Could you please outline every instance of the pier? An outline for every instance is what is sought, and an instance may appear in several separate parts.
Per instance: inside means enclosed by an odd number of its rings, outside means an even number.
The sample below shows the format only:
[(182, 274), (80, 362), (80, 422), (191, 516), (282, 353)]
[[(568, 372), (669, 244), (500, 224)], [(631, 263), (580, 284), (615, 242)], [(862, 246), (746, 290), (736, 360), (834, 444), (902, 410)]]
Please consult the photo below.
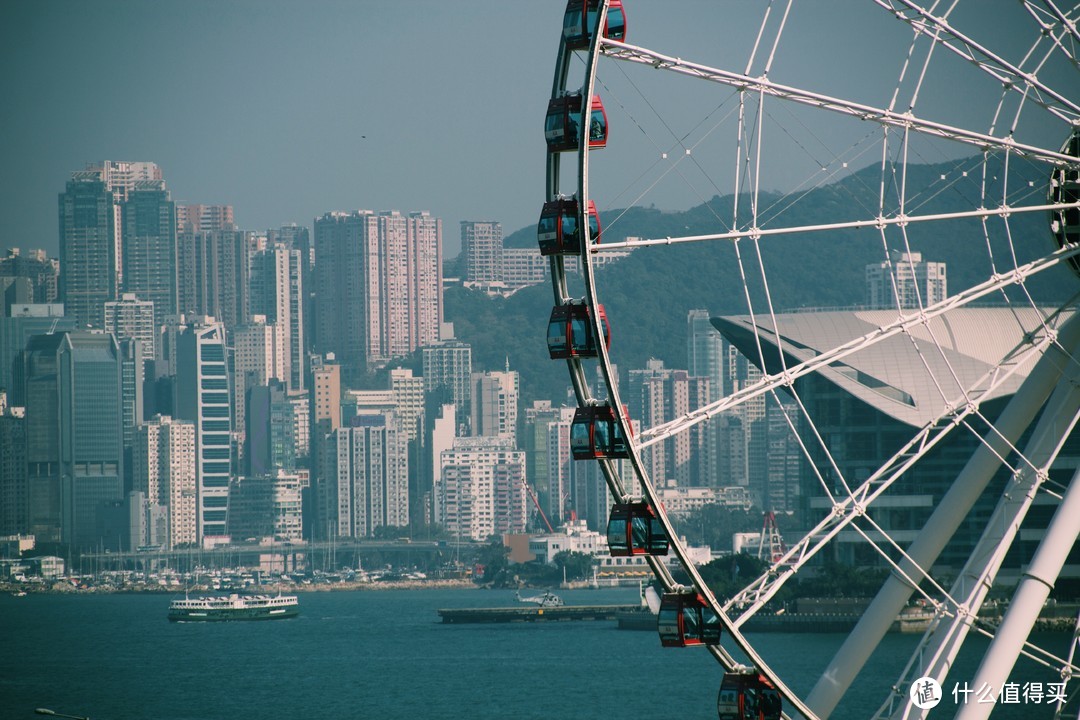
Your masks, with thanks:
[(473, 608), (437, 609), (443, 623), (501, 623), (524, 622), (550, 622), (615, 620), (617, 614), (630, 612), (638, 609), (637, 605), (612, 605), (541, 607), (534, 605), (523, 605), (514, 607), (492, 608)]

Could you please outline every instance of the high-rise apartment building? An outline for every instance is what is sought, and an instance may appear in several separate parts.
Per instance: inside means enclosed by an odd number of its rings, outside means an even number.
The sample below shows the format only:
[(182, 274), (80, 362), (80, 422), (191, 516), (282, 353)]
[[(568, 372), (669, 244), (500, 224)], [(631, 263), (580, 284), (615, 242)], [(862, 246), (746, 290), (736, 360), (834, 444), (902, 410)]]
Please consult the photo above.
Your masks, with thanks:
[(929, 306), (945, 299), (947, 295), (946, 263), (924, 261), (918, 252), (907, 253), (891, 250), (887, 262), (865, 265), (866, 285), (866, 304), (871, 309), (910, 309)]
[(525, 532), (527, 516), (527, 497), (524, 452), (514, 449), (512, 440), (505, 437), (459, 437), (454, 440), (453, 447), (441, 454), (441, 486), (439, 506), (441, 516), (435, 518), (451, 536), (485, 542), (493, 535)]
[(413, 375), (412, 370), (405, 368), (395, 368), (390, 371), (391, 392), (394, 398), (396, 414), (408, 441), (413, 441), (417, 439), (421, 430), (421, 423), (424, 416), (424, 378)]
[(217, 232), (236, 229), (232, 205), (185, 204), (176, 204), (177, 233)]
[(309, 516), (319, 538), (328, 538), (336, 521), (336, 493), (331, 486), (335, 473), (335, 442), (331, 434), (341, 425), (342, 401), (341, 366), (331, 359), (313, 355), (309, 396), (310, 400), (311, 424), (310, 465), (313, 471), (314, 501), (305, 511)]
[(177, 313), (177, 241), (175, 207), (162, 180), (136, 182), (122, 205), (122, 250), (123, 290), (153, 303), (155, 325), (162, 324), (164, 317)]
[(302, 482), (298, 474), (281, 470), (264, 475), (239, 477), (234, 479), (231, 489), (231, 504), (229, 520), (229, 534), (239, 541), (268, 538), (290, 541), (302, 540)]
[(63, 304), (58, 303), (48, 304), (17, 304), (9, 308), (10, 316), (0, 316), (0, 388), (8, 388), (10, 405), (25, 406), (24, 388), (21, 383), (20, 364), (16, 365), (16, 359), (26, 346), (29, 339), (34, 335), (68, 331), (76, 329), (75, 319), (65, 316)]
[(144, 423), (144, 384), (146, 363), (140, 340), (126, 338), (117, 340), (121, 371), (121, 404), (122, 426), (122, 444), (124, 456), (124, 487), (128, 489), (132, 488), (132, 456), (137, 428)]
[(237, 429), (245, 428), (247, 389), (254, 386), (266, 385), (272, 380), (288, 383), (288, 370), (284, 343), (281, 337), (282, 333), (276, 323), (268, 323), (263, 315), (255, 315), (251, 322), (237, 328), (233, 333), (234, 355), (233, 373), (234, 415)]
[(157, 335), (157, 325), (155, 319), (155, 304), (151, 301), (140, 299), (135, 293), (123, 293), (119, 299), (104, 304), (104, 329), (115, 336), (117, 340), (130, 339), (138, 340), (140, 352), (144, 361), (154, 360), (156, 356)]
[(107, 527), (99, 513), (104, 504), (124, 501), (123, 430), (121, 363), (117, 344), (110, 333), (76, 331), (31, 337), (23, 354), (23, 374), (26, 405), (26, 458), (28, 474), (29, 531), (41, 541), (69, 543), (76, 547), (94, 547), (103, 538), (114, 539), (117, 528)]
[(0, 257), (0, 284), (5, 279), (21, 278), (27, 280), (30, 297), (25, 302), (38, 304), (53, 303), (58, 299), (60, 267), (57, 259), (48, 257), (44, 250), (33, 249), (24, 253), (18, 248), (8, 248), (6, 256)]
[(363, 538), (372, 536), (376, 528), (384, 526), (404, 527), (409, 525), (408, 458), (407, 443), (392, 410), (359, 415), (350, 418), (348, 425), (336, 429), (331, 436), (335, 471), (331, 480), (336, 512), (330, 516), (329, 536)]
[(103, 327), (103, 304), (114, 299), (118, 288), (118, 264), (119, 260), (117, 204), (113, 193), (101, 178), (100, 173), (84, 171), (74, 173), (64, 192), (59, 195), (60, 255), (60, 292), (68, 315), (74, 318), (78, 326)]
[(330, 212), (314, 220), (316, 316), (316, 350), (321, 356), (332, 352), (349, 377), (366, 374), (369, 359), (379, 354), (378, 346), (374, 339), (378, 334), (379, 254), (378, 220), (370, 210), (350, 213)]
[(252, 256), (250, 275), (250, 311), (253, 316), (260, 315), (265, 316), (267, 322), (275, 325), (285, 364), (283, 370), (285, 374), (281, 379), (293, 390), (302, 390), (305, 385), (306, 336), (305, 327), (303, 272), (303, 260), (299, 250), (292, 249), (283, 243), (276, 243), (256, 253)]
[(60, 293), (71, 315), (82, 326), (102, 327), (102, 304), (114, 299), (123, 279), (122, 251), (123, 223), (121, 209), (139, 183), (162, 180), (160, 168), (154, 163), (101, 161), (73, 174), (64, 192), (59, 195), (60, 257)]
[(167, 507), (167, 528), (163, 542), (168, 548), (196, 545), (198, 541), (197, 527), (196, 424), (158, 415), (137, 429), (134, 457), (133, 488), (145, 494), (148, 504)]
[(472, 416), (471, 435), (476, 436), (497, 436), (508, 437), (516, 447), (519, 393), (520, 382), (518, 372), (508, 370), (504, 371), (492, 371), (472, 374)]
[[(642, 430), (673, 420), (708, 403), (711, 391), (709, 378), (691, 377), (686, 370), (674, 370), (665, 368), (662, 361), (650, 360), (646, 369), (629, 371), (627, 399), (631, 415), (639, 421)], [(715, 465), (714, 448), (709, 445), (710, 436), (707, 427), (699, 424), (647, 449), (642, 457), (655, 483), (671, 482), (681, 487), (707, 485), (716, 482), (712, 475)]]
[(248, 477), (271, 475), (280, 469), (295, 473), (297, 466), (297, 452), (295, 408), (282, 381), (271, 380), (264, 384), (250, 385), (247, 390), (244, 463)]
[(230, 480), (232, 476), (232, 423), (230, 389), (224, 325), (211, 317), (195, 318), (178, 338), (176, 377), (174, 385), (174, 415), (179, 419), (196, 423), (197, 530), (199, 544), (210, 547), (228, 541), (227, 522)]
[(6, 407), (0, 410), (0, 536), (28, 534), (28, 491), (26, 457), (25, 417), (23, 408)]
[[(569, 517), (569, 510), (580, 512), (573, 504), (571, 489), (572, 460), (570, 455), (569, 432), (575, 408), (567, 407), (552, 408), (550, 401), (535, 401), (533, 405), (525, 410), (524, 435), (523, 445), (526, 456), (526, 472), (545, 517), (553, 526), (557, 526)], [(534, 528), (542, 530), (546, 529), (541, 521), (532, 523)]]
[(425, 392), (430, 397), (436, 397), (437, 403), (451, 402), (455, 405), (456, 415), (460, 424), (472, 416), (472, 354), (470, 345), (460, 341), (450, 340), (422, 348), (422, 361)]
[(358, 211), (351, 213), (328, 213), (315, 220), (316, 349), (321, 355), (333, 351), (349, 377), (358, 377), (385, 364), (391, 358), (405, 355), (420, 347), (437, 341), (442, 322), (441, 267), (441, 220), (424, 213), (410, 213), (407, 217), (395, 212)]
[(428, 451), (425, 457), (425, 467), (430, 467), (430, 471), (425, 473), (426, 477), (430, 477), (430, 481), (424, 483), (422, 491), (426, 496), (424, 505), (427, 523), (434, 523), (444, 515), (441, 508), (442, 496), (442, 452), (452, 449), (454, 440), (457, 436), (457, 422), (455, 405), (446, 402), (433, 409), (428, 433), (424, 434)]
[(472, 283), (494, 283), (503, 281), (503, 235), (501, 223), (488, 221), (461, 221), (461, 251), (465, 260), (465, 281)]
[(178, 309), (180, 313), (216, 317), (230, 330), (246, 322), (250, 316), (249, 295), (249, 275), (252, 257), (257, 241), (254, 233), (238, 230), (183, 232), (178, 239)]
[[(408, 354), (419, 348), (440, 341), (444, 316), (442, 286), (443, 282), (442, 231), (442, 220), (431, 216), (428, 212), (409, 212), (407, 220), (408, 232), (407, 241), (409, 245), (408, 255), (412, 263), (409, 274), (410, 302), (408, 317), (408, 349), (402, 354)], [(392, 317), (393, 308), (387, 308)]]
[(268, 243), (271, 247), (280, 242), (290, 249), (298, 252), (299, 258), (301, 298), (300, 302), (303, 318), (303, 335), (305, 357), (314, 347), (313, 339), (315, 330), (314, 313), (315, 306), (314, 283), (314, 246), (308, 228), (294, 224), (283, 226), (276, 230), (267, 230)]
[(688, 314), (688, 344), (687, 348), (688, 372), (691, 376), (708, 378), (710, 382), (710, 391), (709, 402), (715, 402), (723, 396), (723, 338), (710, 321), (710, 312), (706, 309), (693, 309)]

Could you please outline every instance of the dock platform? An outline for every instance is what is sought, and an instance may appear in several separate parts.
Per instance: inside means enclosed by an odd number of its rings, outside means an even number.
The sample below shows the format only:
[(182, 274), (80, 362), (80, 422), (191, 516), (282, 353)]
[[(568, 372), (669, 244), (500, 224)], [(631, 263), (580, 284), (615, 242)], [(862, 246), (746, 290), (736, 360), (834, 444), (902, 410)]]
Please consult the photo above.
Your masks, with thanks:
[(614, 620), (618, 614), (636, 610), (637, 605), (611, 605), (543, 607), (522, 605), (513, 607), (493, 608), (467, 608), (437, 609), (443, 623), (490, 623), (583, 621)]

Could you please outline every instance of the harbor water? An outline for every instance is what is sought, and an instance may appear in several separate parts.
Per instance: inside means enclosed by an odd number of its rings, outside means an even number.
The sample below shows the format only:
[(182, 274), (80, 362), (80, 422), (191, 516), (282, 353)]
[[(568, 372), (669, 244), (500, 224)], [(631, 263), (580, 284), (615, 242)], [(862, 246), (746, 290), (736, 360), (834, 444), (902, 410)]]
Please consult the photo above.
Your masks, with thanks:
[[(300, 593), (300, 617), (272, 622), (168, 623), (169, 594), (50, 594), (0, 598), (0, 717), (13, 720), (31, 718), (38, 707), (100, 720), (224, 720), (318, 718), (533, 720), (669, 717), (714, 718), (720, 666), (702, 649), (662, 649), (654, 632), (618, 630), (612, 621), (456, 625), (440, 623), (438, 608), (514, 606), (513, 592), (502, 590), (391, 590)], [(842, 635), (765, 633), (753, 638), (769, 661), (783, 666), (787, 682), (803, 693), (843, 639)], [(918, 637), (890, 634), (865, 673), (880, 683), (882, 676), (895, 678)], [(562, 591), (568, 605), (627, 604), (637, 601), (637, 588)], [(858, 682), (834, 718), (866, 718), (882, 701), (880, 690)], [(1050, 718), (1052, 706), (1017, 706), (993, 717)], [(1011, 680), (1057, 680), (1049, 671), (1025, 667), (1016, 669)], [(972, 678), (974, 655), (961, 657), (953, 676)], [(1048, 644), (1066, 653), (1069, 636), (1062, 634)]]

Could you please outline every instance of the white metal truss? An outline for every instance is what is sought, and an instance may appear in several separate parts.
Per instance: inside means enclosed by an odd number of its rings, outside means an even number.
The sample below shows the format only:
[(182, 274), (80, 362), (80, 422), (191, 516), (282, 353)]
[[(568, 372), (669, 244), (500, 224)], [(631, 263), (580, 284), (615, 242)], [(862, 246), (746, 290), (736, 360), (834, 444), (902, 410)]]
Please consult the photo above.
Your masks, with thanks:
[[(1014, 215), (1063, 211), (1080, 207), (1080, 202), (1053, 204), (1010, 204), (1005, 193), (998, 202), (987, 201), (985, 177), (979, 207), (963, 212), (922, 214), (906, 211), (907, 137), (913, 132), (977, 148), (986, 157), (1000, 154), (1007, 165), (1014, 158), (1024, 158), (1055, 167), (1078, 168), (1080, 160), (1061, 151), (1014, 140), (1015, 121), (1004, 135), (994, 131), (978, 132), (916, 115), (913, 100), (923, 79), (919, 75), (910, 107), (905, 111), (876, 107), (773, 82), (768, 75), (788, 10), (784, 11), (770, 49), (764, 41), (764, 21), (745, 73), (720, 70), (594, 35), (584, 59), (585, 78), (579, 86), (583, 97), (577, 172), (578, 226), (586, 237), (580, 254), (587, 304), (595, 308), (601, 301), (594, 274), (593, 254), (610, 250), (703, 241), (753, 242), (773, 236), (859, 229), (885, 230), (961, 219), (1002, 220), (1008, 232), (1008, 219)], [(744, 139), (743, 114), (739, 115), (739, 161), (746, 165), (752, 213), (748, 225), (717, 234), (598, 243), (589, 237), (589, 143), (586, 137), (600, 56), (643, 65), (732, 87), (742, 96), (770, 97), (866, 121), (903, 136), (898, 211), (886, 213), (884, 202), (876, 217), (784, 228), (759, 221), (758, 186), (760, 179), (761, 123)], [(683, 546), (641, 459), (642, 451), (717, 415), (779, 388), (792, 389), (795, 381), (845, 357), (928, 323), (934, 318), (1011, 287), (1022, 288), (1028, 278), (1080, 255), (1080, 245), (1069, 244), (1023, 265), (1014, 261), (979, 285), (913, 312), (898, 311), (898, 320), (799, 363), (785, 359), (770, 299), (767, 309), (783, 369), (720, 400), (634, 435), (623, 412), (612, 360), (604, 343), (598, 343), (598, 367), (607, 395), (599, 398), (580, 358), (566, 360), (579, 407), (610, 403), (629, 446), (628, 465), (671, 540), (671, 549), (695, 588), (715, 611), (740, 653), (779, 688), (789, 710), (807, 718), (828, 717), (844, 688), (817, 689), (805, 699), (795, 694), (742, 634), (740, 627), (774, 597), (781, 587), (845, 529), (851, 528), (870, 540), (862, 524), (874, 524), (866, 513), (890, 486), (956, 428), (970, 428), (969, 419), (981, 419), (980, 401), (1009, 380), (1031, 357), (1043, 356), (1013, 400), (1017, 420), (996, 420), (977, 452), (980, 478), (1006, 455), (1054, 385), (1053, 370), (1039, 370), (1063, 353), (1073, 362), (1080, 319), (1059, 326), (1060, 317), (1049, 318), (985, 376), (946, 402), (941, 414), (916, 432), (907, 444), (862, 482), (833, 498), (833, 512), (763, 574), (722, 604), (704, 582)], [(916, 35), (960, 57), (1002, 85), (1003, 95), (1037, 106), (1065, 123), (1080, 124), (1080, 105), (1043, 83), (1032, 69), (1010, 63), (948, 25), (948, 12), (927, 11), (910, 0), (871, 0), (911, 27)], [(894, 601), (929, 574), (930, 554), (903, 550), (888, 537), (903, 558), (893, 565), (892, 594), (871, 613), (875, 625), (895, 619)], [(934, 653), (947, 665), (982, 596), (954, 587), (940, 610), (948, 631), (946, 654)], [(1073, 17), (1046, 0), (1045, 20), (1040, 22), (1054, 52), (1070, 53), (1066, 46), (1080, 40)], [(1022, 469), (1031, 494), (1041, 485), (1047, 467), (1040, 450), (1022, 453)], [(619, 476), (619, 464), (602, 458), (598, 464), (616, 501), (626, 500), (628, 483)], [(980, 582), (990, 581), (1003, 555), (1007, 532), (991, 542), (991, 558), (973, 572)], [(551, 97), (565, 93), (573, 53), (561, 44)], [(550, 258), (555, 302), (563, 305), (569, 298), (563, 257)], [(560, 198), (560, 154), (548, 152), (547, 200)], [(682, 590), (661, 560), (648, 556), (649, 565), (667, 591)], [(726, 670), (738, 664), (729, 650), (714, 646), (709, 650)], [(858, 629), (848, 638), (871, 650), (877, 645), (876, 631), (860, 634)], [(766, 58), (761, 76), (749, 76), (760, 47)], [(589, 315), (593, 337), (603, 337), (598, 312)], [(841, 660), (842, 674), (862, 666), (861, 658)], [(757, 340), (770, 334), (758, 325), (752, 305), (750, 321)], [(600, 0), (596, 28), (605, 25), (608, 0)], [(943, 544), (952, 536), (948, 519), (936, 532)], [(978, 492), (956, 480), (948, 493)], [(1075, 532), (1076, 522), (1061, 521), (1058, 532)], [(883, 171), (889, 163), (887, 142), (882, 145)], [(1055, 574), (1052, 560), (1041, 573), (1049, 578)], [(1072, 326), (1062, 350), (1059, 334)], [(824, 672), (832, 683), (837, 663)], [(1041, 383), (1039, 391), (1023, 389)], [(1023, 641), (1027, 632), (1012, 633)], [(1023, 514), (1012, 506), (1013, 518)], [(1027, 622), (1030, 612), (1015, 622)], [(1063, 667), (1074, 670), (1071, 659)]]

